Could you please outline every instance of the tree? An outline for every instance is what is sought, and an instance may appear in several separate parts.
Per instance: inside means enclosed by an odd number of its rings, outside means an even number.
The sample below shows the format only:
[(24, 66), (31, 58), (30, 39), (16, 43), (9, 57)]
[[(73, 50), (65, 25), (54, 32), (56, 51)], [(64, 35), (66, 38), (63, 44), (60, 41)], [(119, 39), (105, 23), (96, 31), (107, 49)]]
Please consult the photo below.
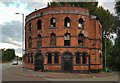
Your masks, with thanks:
[(8, 49), (4, 50), (6, 49), (1, 49), (2, 53), (2, 61), (10, 61), (14, 59), (15, 57), (15, 50), (13, 49)]
[(119, 1), (118, 2), (117, 1), (115, 5), (116, 13), (120, 15), (120, 1)]
[(111, 57), (110, 61), (111, 59), (110, 66), (114, 69), (120, 70), (120, 65), (119, 67), (120, 63), (120, 60), (119, 62), (120, 58), (120, 18), (119, 20), (120, 12), (120, 1), (118, 2), (116, 2), (115, 7), (116, 12), (117, 16), (114, 16), (114, 23), (116, 28), (114, 30), (117, 35), (117, 38), (115, 40), (115, 44), (112, 49), (111, 56), (109, 57)]

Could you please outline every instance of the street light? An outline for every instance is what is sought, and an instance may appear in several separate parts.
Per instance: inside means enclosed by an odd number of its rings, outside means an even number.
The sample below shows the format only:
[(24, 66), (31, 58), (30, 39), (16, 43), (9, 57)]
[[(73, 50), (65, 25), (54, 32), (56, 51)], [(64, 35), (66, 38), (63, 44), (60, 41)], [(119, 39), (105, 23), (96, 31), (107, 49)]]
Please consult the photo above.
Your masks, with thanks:
[(22, 13), (16, 13), (14, 14), (22, 15), (22, 66), (24, 69), (23, 60), (23, 53), (24, 41), (24, 14)]
[(105, 70), (106, 68), (106, 32), (105, 31), (103, 32), (105, 39)]

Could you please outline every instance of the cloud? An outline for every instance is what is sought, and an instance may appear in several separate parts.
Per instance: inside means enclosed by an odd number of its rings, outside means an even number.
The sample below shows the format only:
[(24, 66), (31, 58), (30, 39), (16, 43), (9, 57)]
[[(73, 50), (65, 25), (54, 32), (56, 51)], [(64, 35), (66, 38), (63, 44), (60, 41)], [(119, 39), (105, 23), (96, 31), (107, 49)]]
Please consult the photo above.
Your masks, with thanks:
[(41, 1), (39, 0), (38, 2), (34, 1), (36, 2), (23, 2), (19, 1), (11, 2), (12, 1), (8, 2), (0, 2), (0, 19), (1, 17), (0, 24), (0, 30), (1, 32), (0, 37), (1, 35), (0, 40), (0, 48), (11, 48), (15, 49), (16, 55), (21, 56), (22, 56), (22, 50), (21, 46), (22, 42), (22, 27), (21, 23), (22, 21), (22, 17), (21, 15), (17, 15), (14, 13), (24, 13), (25, 16), (32, 12), (36, 9), (41, 9), (39, 8), (47, 7), (47, 4), (48, 0), (41, 0)]
[(28, 8), (34, 11), (36, 9), (40, 9), (46, 7), (47, 7), (47, 1), (44, 1), (44, 0), (40, 2), (28, 2), (27, 4), (27, 8)]
[[(22, 31), (21, 22), (19, 21), (12, 21), (10, 22), (5, 22), (3, 26), (2, 24), (2, 42), (14, 41), (21, 42), (22, 38)], [(16, 44), (17, 44), (17, 43), (16, 42)]]
[(27, 3), (14, 3), (16, 2), (10, 3), (6, 2), (2, 3), (0, 1), (0, 10), (1, 14), (0, 12), (0, 18), (2, 18), (2, 20), (0, 20), (0, 24), (2, 24), (2, 25), (6, 22), (8, 22), (16, 20), (22, 21), (22, 20), (21, 17), (22, 19), (21, 15), (14, 14), (17, 13), (24, 13), (24, 15), (26, 15), (30, 13), (29, 7), (28, 9), (27, 7)]
[(19, 48), (19, 46), (13, 45), (14, 44), (0, 42), (0, 49), (3, 48), (8, 49), (9, 48), (13, 49), (11, 48), (15, 49)]
[(114, 8), (115, 4), (114, 0), (106, 1), (98, 0), (99, 4), (98, 2), (98, 6), (102, 6), (107, 10), (108, 9), (111, 13), (112, 14), (116, 15), (115, 14), (115, 12)]

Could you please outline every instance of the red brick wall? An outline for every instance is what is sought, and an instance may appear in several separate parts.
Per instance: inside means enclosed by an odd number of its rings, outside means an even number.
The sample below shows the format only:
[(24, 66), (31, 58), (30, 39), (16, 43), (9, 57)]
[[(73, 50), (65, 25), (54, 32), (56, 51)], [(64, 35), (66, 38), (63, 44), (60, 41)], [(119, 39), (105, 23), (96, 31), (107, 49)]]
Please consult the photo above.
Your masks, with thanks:
[[(26, 37), (26, 49), (25, 53), (33, 52), (33, 55), (35, 55), (37, 51), (37, 50), (41, 50), (44, 56), (44, 64), (46, 64), (47, 64), (47, 56), (45, 56), (45, 53), (49, 51), (53, 52), (56, 51), (60, 52), (60, 54), (61, 55), (67, 50), (73, 54), (73, 55), (78, 51), (82, 52), (86, 51), (88, 54), (89, 55), (90, 53), (90, 63), (93, 64), (100, 64), (100, 60), (99, 56), (100, 52), (101, 54), (103, 53), (98, 51), (100, 50), (96, 49), (88, 49), (91, 48), (100, 48), (102, 51), (102, 35), (99, 34), (99, 30), (102, 33), (99, 28), (99, 24), (100, 25), (102, 30), (102, 27), (99, 21), (100, 20), (94, 19), (90, 19), (88, 16), (80, 14), (67, 14), (63, 13), (65, 14), (53, 14), (45, 15), (39, 18), (36, 18), (30, 21), (26, 24), (25, 39)], [(72, 36), (78, 36), (81, 30), (82, 32), (86, 38), (85, 39), (84, 46), (89, 48), (86, 48), (52, 48), (45, 48), (33, 49), (29, 49), (28, 44), (28, 39), (30, 35), (33, 38), (37, 38), (37, 35), (40, 33), (41, 36), (44, 37), (49, 36), (46, 38), (42, 38), (42, 47), (50, 46), (50, 35), (53, 31), (56, 35), (57, 36), (64, 36), (64, 35), (66, 32), (67, 29), (69, 34), (70, 32), (71, 38), (71, 46), (78, 46), (78, 38)], [(30, 18), (30, 17), (40, 13), (41, 12), (43, 12), (52, 10), (72, 10), (83, 11), (89, 13), (89, 11), (88, 10), (76, 7), (56, 7), (52, 8), (46, 8), (36, 11), (32, 13), (26, 17), (26, 20)], [(56, 46), (64, 46), (64, 37), (56, 37)], [(67, 16), (71, 19), (70, 26), (72, 28), (64, 28), (64, 18)], [(84, 29), (78, 29), (78, 21), (81, 16), (85, 21), (84, 25)], [(50, 29), (50, 20), (53, 16), (57, 21), (56, 22), (56, 28), (54, 29)], [(42, 30), (37, 30), (37, 23), (38, 19), (41, 19), (42, 23)], [(74, 66), (73, 70), (74, 69), (76, 70), (78, 69), (83, 70), (88, 69), (88, 66)], [(51, 69), (56, 70), (56, 68), (61, 69), (61, 66), (48, 66), (46, 65), (45, 67), (46, 71), (47, 69)], [(36, 48), (37, 46), (37, 39), (32, 39), (32, 48)], [(31, 33), (29, 33), (29, 23), (32, 23), (32, 26)], [(73, 64), (77, 64), (76, 63), (75, 55), (74, 58)], [(61, 64), (61, 56), (60, 57), (59, 55), (59, 64)], [(95, 69), (96, 66), (91, 66), (91, 69)], [(99, 39), (100, 37), (101, 41), (97, 40), (92, 40), (96, 38), (97, 39)], [(52, 64), (54, 64), (54, 55), (53, 58)], [(96, 43), (96, 45), (94, 46), (91, 44)], [(87, 65), (88, 63), (88, 58), (87, 60)], [(29, 67), (27, 66), (25, 65), (25, 67)], [(101, 66), (98, 68), (102, 68)], [(33, 66), (30, 67), (33, 68)], [(96, 23), (96, 27), (95, 25)]]

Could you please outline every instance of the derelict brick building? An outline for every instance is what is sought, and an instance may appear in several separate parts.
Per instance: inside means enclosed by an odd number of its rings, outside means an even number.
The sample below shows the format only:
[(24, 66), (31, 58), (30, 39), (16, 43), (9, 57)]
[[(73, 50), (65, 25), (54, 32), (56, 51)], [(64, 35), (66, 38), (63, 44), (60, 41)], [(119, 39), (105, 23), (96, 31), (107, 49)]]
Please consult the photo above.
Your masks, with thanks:
[(77, 7), (51, 7), (49, 8), (44, 8), (33, 12), (29, 14), (26, 18), (25, 23), (26, 21), (25, 32), (25, 48), (24, 63), (24, 67), (36, 70), (49, 71), (60, 71), (79, 72), (92, 72), (90, 71), (96, 72), (102, 70), (102, 26), (98, 17), (89, 14), (89, 11), (85, 9)]

